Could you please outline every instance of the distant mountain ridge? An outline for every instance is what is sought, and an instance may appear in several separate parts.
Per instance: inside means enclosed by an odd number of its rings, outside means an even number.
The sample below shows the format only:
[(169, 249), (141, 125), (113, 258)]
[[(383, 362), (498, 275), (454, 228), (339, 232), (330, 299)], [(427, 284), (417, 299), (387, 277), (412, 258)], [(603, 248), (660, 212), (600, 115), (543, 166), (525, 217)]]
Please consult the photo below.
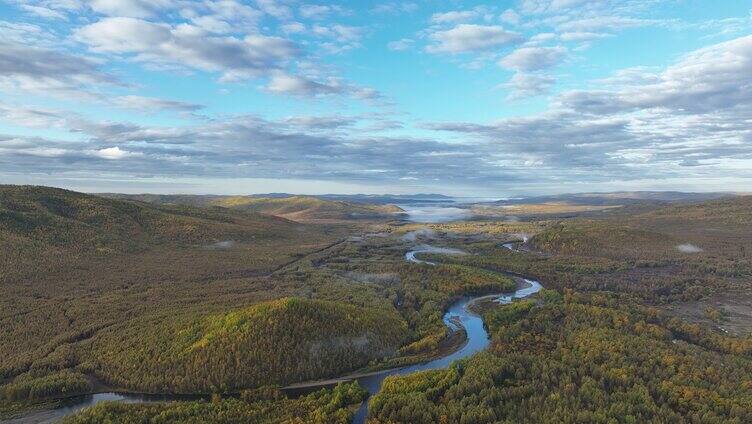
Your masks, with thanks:
[(619, 191), (617, 192), (596, 192), (574, 193), (512, 198), (488, 203), (496, 205), (535, 204), (539, 203), (560, 202), (582, 205), (626, 205), (647, 202), (655, 202), (676, 203), (697, 202), (734, 197), (742, 194), (731, 192), (713, 192), (701, 193), (670, 191)]

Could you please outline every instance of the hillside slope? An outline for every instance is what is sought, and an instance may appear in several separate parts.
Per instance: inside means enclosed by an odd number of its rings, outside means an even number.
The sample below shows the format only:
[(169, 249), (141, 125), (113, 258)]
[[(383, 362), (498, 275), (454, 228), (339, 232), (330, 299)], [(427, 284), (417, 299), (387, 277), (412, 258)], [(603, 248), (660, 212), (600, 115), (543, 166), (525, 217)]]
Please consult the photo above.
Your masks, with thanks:
[(369, 308), (361, 308), (341, 303), (294, 298), (282, 298), (219, 314), (199, 318), (189, 322), (170, 320), (153, 326), (148, 333), (135, 328), (106, 332), (94, 345), (91, 357), (99, 377), (118, 387), (155, 392), (202, 392), (223, 391), (274, 384), (284, 384), (336, 375), (362, 367), (370, 361), (394, 356), (407, 335), (407, 325), (396, 312)]
[(16, 249), (20, 247), (61, 248), (83, 251), (102, 250), (133, 251), (161, 244), (191, 244), (263, 237), (277, 237), (294, 232), (299, 225), (286, 220), (259, 214), (243, 214), (221, 209), (210, 209), (171, 205), (156, 205), (133, 201), (111, 199), (48, 187), (18, 186), (0, 186), (0, 241), (5, 249)]
[(111, 199), (47, 187), (0, 186), (0, 315), (0, 385), (14, 380), (21, 395), (37, 385), (45, 388), (36, 392), (63, 391), (81, 386), (81, 377), (67, 371), (87, 361), (81, 347), (98, 340), (106, 328), (117, 327), (141, 330), (175, 315), (191, 317), (220, 312), (295, 293), (300, 288), (299, 282), (288, 279), (270, 280), (272, 272), (337, 242), (345, 233), (336, 228), (303, 224), (272, 216), (226, 209), (151, 204), (135, 201)]
[(388, 204), (369, 204), (358, 202), (325, 199), (314, 196), (271, 196), (267, 197), (251, 196), (184, 195), (162, 195), (146, 194), (136, 195), (114, 194), (104, 195), (111, 198), (136, 200), (163, 205), (185, 205), (206, 207), (215, 206), (237, 210), (275, 216), (301, 222), (319, 222), (366, 219), (388, 220), (399, 216), (402, 211), (399, 207)]
[(226, 197), (213, 200), (209, 204), (235, 209), (277, 216), (297, 221), (361, 219), (387, 219), (392, 218), (398, 213), (403, 211), (399, 208), (392, 205), (370, 205), (330, 200), (324, 200), (309, 196), (296, 196), (281, 198), (259, 198), (243, 196), (237, 197)]

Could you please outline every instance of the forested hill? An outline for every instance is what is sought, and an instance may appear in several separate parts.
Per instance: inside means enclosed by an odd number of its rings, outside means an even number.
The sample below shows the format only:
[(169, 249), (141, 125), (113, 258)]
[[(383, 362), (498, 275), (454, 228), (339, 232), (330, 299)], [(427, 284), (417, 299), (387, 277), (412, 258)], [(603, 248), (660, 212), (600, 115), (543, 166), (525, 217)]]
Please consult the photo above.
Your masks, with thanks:
[(331, 221), (355, 219), (394, 219), (403, 210), (396, 206), (380, 204), (376, 205), (354, 202), (324, 199), (313, 196), (295, 196), (273, 197), (241, 196), (189, 195), (160, 195), (148, 194), (136, 195), (114, 194), (104, 194), (106, 197), (136, 200), (164, 205), (185, 205), (209, 207), (218, 206), (230, 209), (265, 214), (302, 222)]
[[(308, 291), (291, 278), (271, 277), (272, 273), (342, 239), (347, 232), (338, 227), (302, 224), (278, 217), (217, 207), (204, 208), (176, 205), (158, 205), (130, 200), (111, 199), (53, 188), (25, 186), (0, 186), (0, 349), (0, 414), (9, 401), (61, 396), (91, 390), (92, 371), (103, 368), (96, 360), (99, 346), (111, 347), (107, 342), (132, 333), (145, 334), (158, 324), (172, 319), (190, 322), (197, 318), (250, 307), (259, 302)], [(394, 351), (399, 344), (391, 339), (385, 345)], [(371, 359), (365, 355), (358, 358), (358, 365)]]
[(199, 208), (176, 205), (158, 205), (128, 200), (112, 199), (54, 188), (29, 186), (0, 186), (0, 244), (5, 252), (26, 247), (34, 249), (61, 248), (85, 251), (89, 250), (110, 251), (133, 251), (164, 243), (183, 244), (208, 243), (221, 241), (293, 235), (300, 225), (284, 219), (256, 213), (245, 213), (219, 208)]
[(294, 298), (283, 298), (219, 314), (186, 321), (172, 317), (144, 332), (139, 327), (105, 334), (94, 345), (90, 356), (97, 365), (94, 373), (115, 386), (150, 392), (219, 392), (275, 384), (284, 384), (332, 376), (362, 367), (371, 361), (394, 356), (407, 337), (407, 325), (394, 310), (356, 307), (342, 303)]

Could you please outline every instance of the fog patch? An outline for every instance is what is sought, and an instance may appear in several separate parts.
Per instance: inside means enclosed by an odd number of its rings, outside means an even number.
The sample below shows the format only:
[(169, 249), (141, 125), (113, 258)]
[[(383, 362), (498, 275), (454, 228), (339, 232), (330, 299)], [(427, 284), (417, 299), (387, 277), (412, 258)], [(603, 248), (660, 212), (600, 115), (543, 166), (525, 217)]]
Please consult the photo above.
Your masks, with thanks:
[(429, 228), (422, 228), (417, 230), (409, 232), (405, 234), (400, 239), (404, 241), (415, 242), (419, 238), (430, 239), (434, 239), (438, 236), (437, 232)]
[(229, 249), (235, 246), (236, 242), (232, 240), (228, 240), (224, 241), (220, 241), (206, 246), (207, 249), (212, 250), (224, 250)]
[(447, 254), (445, 255), (466, 255), (469, 253), (460, 249), (444, 247), (438, 247), (424, 244), (417, 246), (414, 250), (415, 252), (420, 253)]
[(470, 210), (456, 207), (434, 206), (421, 206), (417, 207), (400, 205), (407, 215), (407, 221), (426, 223), (437, 223), (454, 221), (467, 219), (472, 215)]
[(703, 252), (703, 249), (699, 247), (692, 244), (686, 243), (685, 244), (681, 244), (676, 246), (676, 249), (683, 253), (696, 253)]
[(511, 236), (517, 239), (522, 241), (523, 243), (527, 243), (529, 239), (529, 234), (523, 233), (513, 233), (515, 234), (511, 234)]

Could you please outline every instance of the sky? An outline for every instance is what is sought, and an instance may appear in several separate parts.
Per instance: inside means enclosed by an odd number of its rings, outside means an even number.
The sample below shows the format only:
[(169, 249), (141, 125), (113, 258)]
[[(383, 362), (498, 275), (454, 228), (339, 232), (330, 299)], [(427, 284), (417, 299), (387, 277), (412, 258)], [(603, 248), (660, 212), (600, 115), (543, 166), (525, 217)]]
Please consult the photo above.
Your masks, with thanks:
[(311, 2), (299, 0), (0, 0), (0, 183), (49, 185), (89, 192), (243, 194), (276, 192), (307, 193), (438, 193), (459, 196), (501, 196), (623, 190), (752, 191), (752, 2), (744, 0), (517, 0), (511, 1)]

